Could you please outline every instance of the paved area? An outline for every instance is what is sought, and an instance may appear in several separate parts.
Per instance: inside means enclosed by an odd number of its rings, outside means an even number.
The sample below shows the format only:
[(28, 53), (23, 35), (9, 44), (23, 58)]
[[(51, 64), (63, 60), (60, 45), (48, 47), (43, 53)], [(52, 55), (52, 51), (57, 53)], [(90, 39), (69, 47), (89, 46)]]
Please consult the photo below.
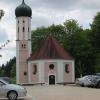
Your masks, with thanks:
[(42, 86), (38, 85), (40, 86), (26, 86), (26, 88), (28, 92), (28, 98), (26, 99), (20, 99), (23, 100), (100, 100), (100, 89), (90, 88), (85, 87), (81, 87), (70, 85), (65, 86), (61, 85), (51, 86)]
[(26, 86), (28, 92), (31, 97), (32, 95), (32, 98), (30, 99), (24, 99), (27, 100), (100, 100), (100, 89), (89, 88), (85, 87), (79, 87), (71, 85), (72, 86), (68, 85), (66, 86), (60, 85), (56, 85), (58, 86)]

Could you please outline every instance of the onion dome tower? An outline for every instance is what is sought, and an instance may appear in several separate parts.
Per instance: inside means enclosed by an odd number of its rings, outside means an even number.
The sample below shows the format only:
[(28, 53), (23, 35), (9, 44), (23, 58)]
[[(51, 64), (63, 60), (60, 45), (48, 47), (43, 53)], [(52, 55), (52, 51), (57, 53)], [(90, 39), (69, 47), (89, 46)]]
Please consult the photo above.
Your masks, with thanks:
[(23, 0), (21, 5), (20, 5), (16, 8), (15, 13), (16, 17), (24, 16), (29, 17), (33, 16), (32, 15), (32, 11), (31, 8), (27, 5), (25, 4), (24, 0)]
[(30, 56), (31, 52), (31, 21), (32, 11), (30, 7), (23, 1), (25, 0), (23, 0), (21, 5), (20, 5), (15, 9), (16, 23), (16, 40), (17, 38), (16, 43), (16, 68), (17, 84), (21, 84), (28, 83), (28, 75), (27, 60)]

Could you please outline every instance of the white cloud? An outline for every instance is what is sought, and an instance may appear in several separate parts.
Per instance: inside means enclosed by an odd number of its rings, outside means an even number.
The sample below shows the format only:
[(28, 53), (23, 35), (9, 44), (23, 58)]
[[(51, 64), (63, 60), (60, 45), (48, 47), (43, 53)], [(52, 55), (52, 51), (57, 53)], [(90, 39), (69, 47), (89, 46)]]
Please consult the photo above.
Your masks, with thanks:
[(15, 41), (10, 41), (12, 42), (8, 43), (8, 45), (7, 45), (2, 49), (0, 49), (0, 55), (1, 53), (2, 57), (0, 57), (0, 65), (4, 64), (2, 63), (6, 64), (7, 61), (13, 57), (16, 56), (16, 48)]
[(84, 9), (95, 10), (93, 9), (97, 10), (100, 9), (100, 0), (87, 0), (89, 1), (85, 0), (80, 0), (80, 3), (79, 3), (82, 8)]
[[(0, 27), (0, 42), (4, 42), (7, 38), (8, 36), (5, 30), (6, 29), (4, 29)], [(0, 26), (1, 26), (1, 25), (0, 24)]]

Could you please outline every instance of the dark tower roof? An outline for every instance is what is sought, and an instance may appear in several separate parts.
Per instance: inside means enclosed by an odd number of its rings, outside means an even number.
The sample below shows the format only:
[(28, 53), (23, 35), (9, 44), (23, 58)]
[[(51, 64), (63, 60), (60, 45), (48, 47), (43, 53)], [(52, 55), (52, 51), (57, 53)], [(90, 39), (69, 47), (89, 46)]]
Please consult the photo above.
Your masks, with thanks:
[(32, 54), (30, 58), (28, 59), (31, 60), (35, 60), (50, 59), (60, 59), (71, 60), (74, 58), (72, 57), (71, 56), (68, 52), (66, 52), (62, 46), (58, 43), (56, 39), (50, 36), (47, 38), (46, 39), (44, 42), (44, 43), (39, 50)]
[(27, 17), (31, 17), (32, 16), (32, 12), (31, 8), (27, 5), (25, 4), (24, 0), (23, 0), (21, 5), (20, 5), (15, 9), (15, 13), (16, 17), (26, 16)]

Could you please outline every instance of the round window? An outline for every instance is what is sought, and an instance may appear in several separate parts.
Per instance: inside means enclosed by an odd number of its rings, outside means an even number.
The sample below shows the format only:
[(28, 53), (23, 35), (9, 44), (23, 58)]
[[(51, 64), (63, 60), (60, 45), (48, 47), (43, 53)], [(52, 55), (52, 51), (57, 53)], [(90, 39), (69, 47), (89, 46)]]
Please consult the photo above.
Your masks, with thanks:
[(54, 68), (54, 64), (50, 64), (49, 66), (50, 70), (53, 70)]

